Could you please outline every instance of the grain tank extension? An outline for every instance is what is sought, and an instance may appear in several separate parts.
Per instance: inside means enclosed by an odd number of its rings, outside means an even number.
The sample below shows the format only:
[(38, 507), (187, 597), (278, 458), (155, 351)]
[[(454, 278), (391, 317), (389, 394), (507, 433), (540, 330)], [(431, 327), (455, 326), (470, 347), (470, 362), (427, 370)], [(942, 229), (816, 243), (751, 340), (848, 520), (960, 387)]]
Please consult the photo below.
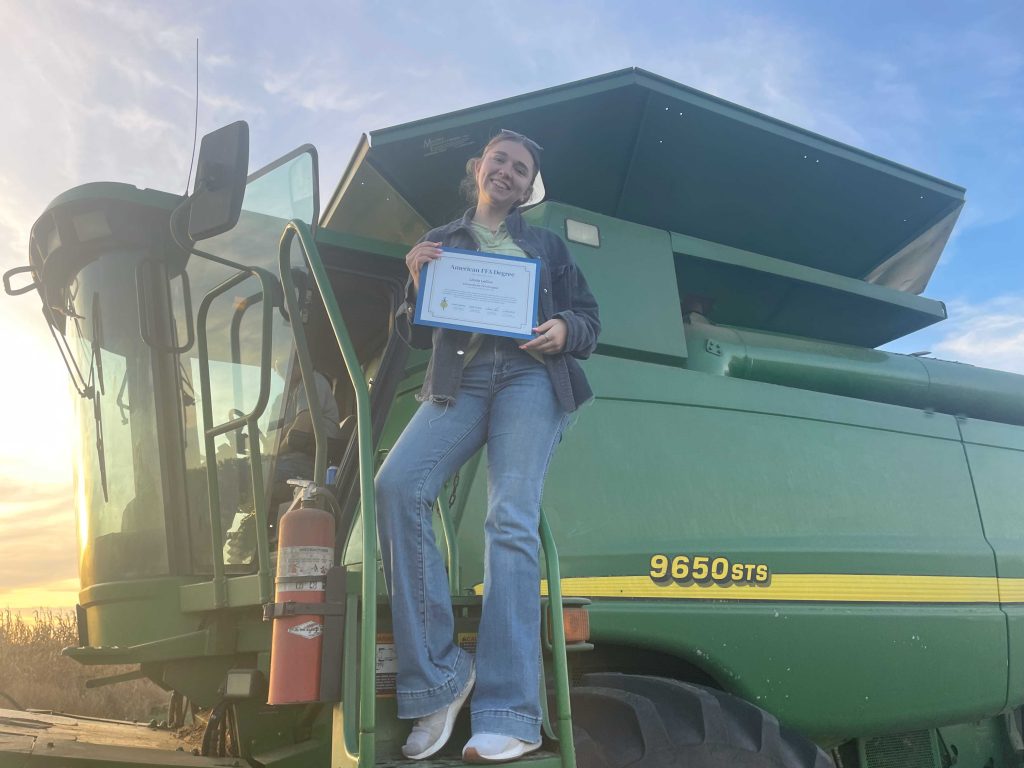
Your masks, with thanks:
[[(393, 644), (374, 531), (372, 474), (414, 410), (427, 359), (397, 339), (393, 319), (404, 294), (406, 250), (428, 229), (462, 213), (455, 191), (467, 161), (502, 127), (524, 133), (544, 145), (543, 199), (523, 215), (563, 236), (600, 302), (603, 331), (597, 353), (583, 363), (597, 397), (567, 432), (553, 462), (544, 495), (546, 740), (529, 761), (548, 768), (642, 766), (1021, 767), (1024, 690), (1024, 376), (879, 350), (880, 346), (946, 318), (945, 305), (922, 295), (965, 201), (962, 188), (644, 72), (632, 69), (366, 134), (321, 211), (316, 150), (304, 146), (249, 176), (237, 222), (220, 232), (204, 186), (189, 199), (114, 183), (84, 185), (58, 196), (35, 224), (27, 274), (68, 361), (80, 398), (76, 474), (80, 543), (80, 644), (66, 652), (85, 665), (125, 664), (212, 714), (202, 756), (105, 741), (91, 754), (87, 726), (49, 750), (19, 712), (0, 717), (0, 765), (41, 765), (54, 757), (139, 765), (361, 766), (398, 764), (406, 726), (395, 719)], [(278, 521), (293, 501), (288, 479), (312, 479), (337, 532), (323, 608), (320, 702), (268, 706), (272, 618), (314, 609), (274, 601)], [(477, 455), (451, 479), (437, 505), (437, 534), (448, 565), (460, 643), (472, 649), (480, 610), (487, 457)], [(325, 380), (340, 415), (340, 439), (321, 434), (316, 389)], [(428, 763), (451, 765), (467, 726), (460, 722), (451, 751)], [(187, 234), (189, 211), (206, 230)]]

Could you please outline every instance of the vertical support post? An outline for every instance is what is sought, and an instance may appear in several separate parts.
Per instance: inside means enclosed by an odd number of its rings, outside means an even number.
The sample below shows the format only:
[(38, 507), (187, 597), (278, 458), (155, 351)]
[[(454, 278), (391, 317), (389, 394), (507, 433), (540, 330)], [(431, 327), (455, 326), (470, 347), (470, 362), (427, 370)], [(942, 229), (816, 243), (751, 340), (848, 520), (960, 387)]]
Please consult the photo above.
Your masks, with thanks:
[[(375, 759), (375, 665), (368, 662), (375, 657), (377, 608), (376, 593), (377, 536), (374, 491), (374, 469), (369, 388), (309, 226), (302, 221), (292, 220), (286, 226), (281, 239), (279, 251), (279, 266), (290, 311), (295, 303), (290, 271), (290, 248), (293, 240), (297, 238), (324, 304), (328, 318), (343, 358), (356, 398), (357, 435), (363, 560), (361, 594), (361, 611), (359, 657), (358, 669), (360, 673), (357, 758), (359, 766), (372, 766)], [(326, 470), (326, 441), (317, 428), (317, 415), (314, 411), (314, 433), (317, 445), (315, 464), (316, 477), (322, 477)], [(311, 405), (316, 402), (312, 365), (306, 348), (304, 364), (302, 350), (299, 359), (308, 400)], [(349, 731), (348, 702), (343, 700), (342, 707), (346, 719), (344, 731), (347, 743)], [(297, 340), (300, 333), (304, 342), (304, 333), (293, 316), (292, 328)]]
[(552, 631), (552, 659), (554, 676), (560, 753), (563, 768), (575, 768), (575, 751), (572, 730), (568, 672), (563, 614), (559, 564), (556, 546), (545, 515), (541, 509), (540, 522), (540, 530), (542, 547), (544, 551), (548, 585), (550, 620)]

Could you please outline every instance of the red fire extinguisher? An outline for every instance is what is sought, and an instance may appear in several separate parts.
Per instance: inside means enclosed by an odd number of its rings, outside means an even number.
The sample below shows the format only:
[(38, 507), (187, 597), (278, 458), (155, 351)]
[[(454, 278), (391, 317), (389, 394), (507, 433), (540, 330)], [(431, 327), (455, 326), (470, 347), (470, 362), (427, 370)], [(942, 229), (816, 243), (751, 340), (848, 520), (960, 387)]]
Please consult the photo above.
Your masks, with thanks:
[(311, 483), (306, 485), (300, 498), (280, 519), (278, 534), (278, 551), (268, 701), (271, 705), (318, 701), (320, 692), (321, 653), (324, 617), (320, 614), (302, 612), (302, 604), (319, 604), (324, 602), (326, 575), (333, 565), (334, 556), (335, 524), (333, 514), (312, 505), (317, 488)]

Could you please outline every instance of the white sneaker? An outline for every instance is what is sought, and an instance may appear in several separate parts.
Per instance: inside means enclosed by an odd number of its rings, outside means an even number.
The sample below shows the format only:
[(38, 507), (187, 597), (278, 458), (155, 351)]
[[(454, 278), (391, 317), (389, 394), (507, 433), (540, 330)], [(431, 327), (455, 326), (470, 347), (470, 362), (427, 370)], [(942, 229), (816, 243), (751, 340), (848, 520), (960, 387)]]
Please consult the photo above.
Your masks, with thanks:
[(514, 737), (485, 733), (479, 733), (472, 736), (463, 749), (462, 758), (464, 762), (473, 763), (497, 763), (511, 761), (540, 748), (541, 740), (534, 743), (524, 741)]
[(433, 755), (443, 747), (450, 737), (456, 717), (469, 696), (475, 682), (475, 667), (471, 666), (469, 677), (463, 689), (452, 703), (435, 712), (416, 720), (406, 741), (401, 750), (405, 757), (416, 760), (424, 759)]

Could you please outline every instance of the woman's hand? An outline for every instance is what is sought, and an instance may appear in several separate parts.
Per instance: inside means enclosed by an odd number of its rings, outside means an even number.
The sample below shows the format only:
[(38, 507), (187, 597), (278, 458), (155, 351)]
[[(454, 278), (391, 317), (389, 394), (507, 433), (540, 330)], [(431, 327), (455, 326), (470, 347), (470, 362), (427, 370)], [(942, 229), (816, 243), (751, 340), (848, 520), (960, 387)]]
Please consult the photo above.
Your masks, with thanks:
[(419, 289), (419, 275), (423, 265), (440, 258), (442, 252), (440, 242), (432, 242), (427, 241), (416, 244), (407, 254), (405, 260), (408, 270), (413, 280), (417, 293)]
[(521, 345), (520, 349), (527, 351), (533, 350), (548, 355), (560, 354), (565, 348), (568, 331), (567, 323), (559, 318), (553, 318), (534, 328), (533, 331), (539, 335), (535, 338)]

